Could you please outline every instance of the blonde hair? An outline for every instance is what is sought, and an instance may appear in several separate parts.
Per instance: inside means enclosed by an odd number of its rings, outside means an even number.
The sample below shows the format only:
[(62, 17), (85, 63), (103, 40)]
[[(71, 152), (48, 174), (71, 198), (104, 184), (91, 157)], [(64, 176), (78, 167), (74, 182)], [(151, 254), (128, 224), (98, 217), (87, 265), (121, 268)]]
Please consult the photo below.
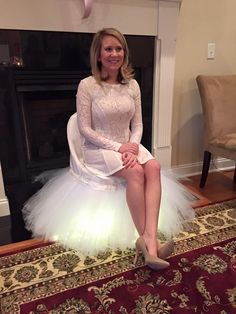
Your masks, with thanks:
[(134, 75), (134, 73), (133, 69), (129, 63), (129, 51), (127, 43), (125, 38), (123, 34), (120, 33), (117, 29), (113, 28), (103, 28), (103, 29), (99, 31), (94, 35), (92, 43), (90, 49), (90, 60), (91, 70), (93, 75), (98, 83), (102, 83), (100, 82), (108, 79), (108, 77), (102, 77), (101, 70), (101, 63), (99, 60), (101, 50), (102, 40), (105, 36), (112, 36), (116, 38), (121, 44), (124, 51), (124, 59), (123, 64), (120, 69), (118, 76), (118, 82), (122, 84), (126, 84)]

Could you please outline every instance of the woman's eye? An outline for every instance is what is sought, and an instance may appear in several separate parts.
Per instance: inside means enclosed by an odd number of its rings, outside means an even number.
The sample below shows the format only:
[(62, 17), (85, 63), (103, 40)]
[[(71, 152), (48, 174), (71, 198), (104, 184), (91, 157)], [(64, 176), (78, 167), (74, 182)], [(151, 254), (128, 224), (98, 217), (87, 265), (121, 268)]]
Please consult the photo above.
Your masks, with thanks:
[(106, 48), (105, 49), (106, 52), (111, 52), (112, 50), (112, 48), (108, 47)]
[(124, 49), (121, 47), (113, 47), (115, 48), (110, 47), (106, 47), (105, 50), (106, 52), (111, 53), (113, 50), (117, 52), (117, 53), (122, 51)]

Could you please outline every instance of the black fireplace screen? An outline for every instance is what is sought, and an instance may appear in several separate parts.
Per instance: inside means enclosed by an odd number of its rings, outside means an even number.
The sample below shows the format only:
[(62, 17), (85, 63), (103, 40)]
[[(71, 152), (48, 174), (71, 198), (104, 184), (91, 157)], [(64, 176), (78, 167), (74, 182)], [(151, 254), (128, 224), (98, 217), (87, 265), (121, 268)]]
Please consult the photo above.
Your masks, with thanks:
[(23, 133), (24, 143), (26, 150), (27, 161), (28, 167), (34, 167), (38, 164), (52, 161), (52, 163), (62, 161), (68, 158), (68, 146), (66, 134), (66, 128), (69, 117), (75, 112), (75, 91), (69, 91), (64, 91), (22, 92), (19, 94), (20, 106), (20, 113), (24, 131)]

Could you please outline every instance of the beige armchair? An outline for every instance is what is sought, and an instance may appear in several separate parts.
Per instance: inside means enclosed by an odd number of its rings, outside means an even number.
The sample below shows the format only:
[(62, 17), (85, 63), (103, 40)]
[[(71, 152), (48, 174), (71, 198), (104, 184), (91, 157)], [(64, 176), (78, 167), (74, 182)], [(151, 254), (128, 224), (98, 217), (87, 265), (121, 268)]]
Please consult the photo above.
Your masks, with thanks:
[[(213, 76), (203, 75), (199, 75), (196, 79), (201, 99), (203, 111), (204, 123), (204, 156), (202, 172), (200, 183), (202, 189), (205, 185), (207, 177), (212, 155), (215, 155), (236, 161), (236, 75)], [(235, 168), (233, 182), (236, 183), (236, 166)]]

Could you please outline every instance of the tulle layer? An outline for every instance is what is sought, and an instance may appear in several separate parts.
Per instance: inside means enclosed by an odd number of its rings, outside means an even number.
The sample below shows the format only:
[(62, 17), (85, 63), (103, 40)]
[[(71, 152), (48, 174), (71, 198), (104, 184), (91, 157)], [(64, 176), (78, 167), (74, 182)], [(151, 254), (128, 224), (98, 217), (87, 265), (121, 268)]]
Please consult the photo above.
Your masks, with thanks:
[[(122, 249), (133, 248), (138, 235), (136, 230), (126, 203), (125, 193), (125, 186), (120, 185), (118, 189), (111, 191), (94, 190), (88, 185), (81, 182), (73, 175), (69, 169), (65, 169), (56, 174), (45, 184), (43, 188), (29, 199), (25, 204), (23, 210), (23, 215), (27, 229), (32, 231), (34, 237), (42, 236), (51, 241), (57, 241), (66, 247), (72, 248), (78, 250), (84, 254), (92, 255), (108, 248), (118, 248)], [(190, 205), (191, 198), (191, 194), (185, 191), (179, 183), (162, 173), (162, 197), (158, 230), (168, 238), (179, 233), (185, 220), (193, 219), (194, 212)]]

